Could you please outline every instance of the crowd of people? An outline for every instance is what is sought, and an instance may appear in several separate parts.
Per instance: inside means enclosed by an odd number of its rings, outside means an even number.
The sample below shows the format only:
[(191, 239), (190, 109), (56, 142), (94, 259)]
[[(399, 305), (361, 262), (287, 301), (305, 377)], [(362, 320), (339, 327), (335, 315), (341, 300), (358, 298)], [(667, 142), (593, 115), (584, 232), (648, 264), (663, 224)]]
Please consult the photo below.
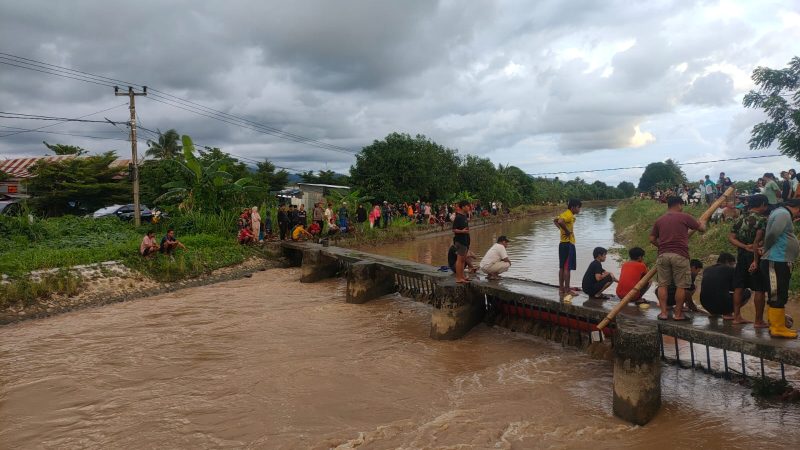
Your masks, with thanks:
[[(701, 306), (709, 314), (738, 325), (752, 324), (757, 328), (769, 328), (770, 336), (782, 338), (797, 338), (797, 332), (792, 329), (792, 319), (785, 314), (792, 264), (800, 254), (800, 243), (794, 232), (793, 221), (800, 219), (800, 196), (786, 195), (779, 204), (764, 192), (742, 198), (743, 212), (735, 220), (727, 239), (737, 255), (722, 251), (714, 265), (705, 268), (700, 260), (690, 258), (688, 239), (692, 232), (705, 233), (707, 220), (698, 220), (683, 211), (685, 200), (675, 194), (665, 198), (667, 210), (654, 224), (648, 238), (658, 253), (656, 264), (656, 293), (660, 310), (658, 320), (688, 321), (688, 311), (699, 312), (700, 308), (693, 301), (697, 277), (702, 273), (699, 298)], [(648, 303), (642, 298), (651, 286), (636, 287), (649, 271), (644, 261), (645, 250), (637, 246), (628, 251), (629, 260), (623, 264), (618, 277), (602, 267), (609, 251), (601, 246), (593, 250), (593, 260), (585, 270), (580, 289), (571, 286), (571, 272), (577, 270), (574, 225), (583, 205), (578, 199), (568, 201), (567, 209), (552, 221), (560, 232), (558, 277), (560, 294), (574, 296), (581, 292), (593, 299), (603, 300), (610, 298), (605, 292), (617, 282), (616, 294), (621, 300), (630, 294), (628, 301), (643, 305)], [(469, 222), (471, 207), (467, 201), (457, 205), (452, 226), (454, 236), (448, 259), (457, 283), (470, 282), (467, 272), (483, 271), (489, 280), (495, 280), (512, 265), (506, 251), (510, 239), (502, 235), (486, 253), (477, 268), (474, 263), (475, 256), (470, 249)], [(742, 317), (742, 308), (751, 298), (754, 304), (755, 318), (752, 322)]]

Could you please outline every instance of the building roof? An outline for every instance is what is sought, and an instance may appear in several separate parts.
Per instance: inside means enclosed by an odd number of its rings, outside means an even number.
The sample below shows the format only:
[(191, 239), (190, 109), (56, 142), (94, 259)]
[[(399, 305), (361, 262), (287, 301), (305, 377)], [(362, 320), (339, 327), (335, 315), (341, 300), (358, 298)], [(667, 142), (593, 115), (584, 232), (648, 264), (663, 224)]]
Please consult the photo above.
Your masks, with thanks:
[(323, 184), (307, 183), (297, 182), (299, 183), (295, 183), (299, 186), (305, 186), (324, 187), (338, 189), (349, 189), (351, 188), (347, 186), (335, 185)]
[[(31, 176), (29, 169), (36, 163), (40, 161), (53, 162), (59, 162), (77, 157), (74, 155), (60, 155), (58, 156), (47, 156), (41, 157), (21, 158), (0, 160), (0, 170), (14, 178), (30, 178)], [(129, 159), (118, 159), (110, 164), (110, 167), (127, 167), (131, 160)]]

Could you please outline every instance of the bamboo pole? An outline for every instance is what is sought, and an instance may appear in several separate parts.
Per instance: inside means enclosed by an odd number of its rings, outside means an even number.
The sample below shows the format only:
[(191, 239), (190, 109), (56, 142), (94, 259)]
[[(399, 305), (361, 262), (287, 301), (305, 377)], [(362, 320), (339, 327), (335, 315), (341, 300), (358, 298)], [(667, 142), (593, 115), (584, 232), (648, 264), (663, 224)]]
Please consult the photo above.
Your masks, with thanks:
[[(597, 326), (598, 330), (602, 330), (621, 312), (631, 299), (641, 291), (650, 281), (656, 275), (656, 266), (649, 270), (630, 292), (623, 297), (620, 301)], [(712, 203), (706, 211), (702, 214), (698, 220), (700, 222), (707, 222), (715, 210), (724, 202), (735, 193), (734, 187), (729, 187), (723, 194)], [(689, 230), (689, 236), (693, 235), (695, 230)]]

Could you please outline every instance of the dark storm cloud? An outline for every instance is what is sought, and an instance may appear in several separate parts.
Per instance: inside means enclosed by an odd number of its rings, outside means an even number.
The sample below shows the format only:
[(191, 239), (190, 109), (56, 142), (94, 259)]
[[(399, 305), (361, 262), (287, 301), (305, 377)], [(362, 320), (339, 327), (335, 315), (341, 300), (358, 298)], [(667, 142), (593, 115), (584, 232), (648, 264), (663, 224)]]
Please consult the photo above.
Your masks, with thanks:
[[(494, 154), (508, 148), (507, 159), (527, 155), (526, 142), (536, 141), (536, 148), (571, 154), (635, 146), (635, 129), (647, 121), (668, 116), (680, 108), (716, 108), (729, 106), (742, 91), (732, 71), (746, 71), (787, 46), (773, 33), (760, 32), (752, 21), (737, 17), (715, 2), (662, 1), (652, 2), (601, 1), (426, 1), (240, 1), (218, 2), (145, 0), (134, 3), (87, 1), (56, 2), (0, 0), (0, 46), (2, 51), (156, 88), (261, 124), (356, 151), (391, 132), (421, 133), (463, 153)], [(248, 158), (270, 158), (287, 166), (345, 171), (354, 160), (350, 155), (285, 140), (163, 105), (154, 97), (137, 99), (141, 122), (150, 129), (176, 129), (203, 144), (217, 146)], [(114, 97), (111, 89), (0, 65), (0, 102), (3, 110), (74, 117), (114, 106), (124, 99)], [(43, 153), (42, 140), (57, 141), (59, 136), (29, 133), (0, 139), (0, 155)], [(65, 124), (51, 128), (106, 136), (118, 131), (101, 124)], [(127, 152), (124, 142), (62, 137), (96, 151), (111, 147)], [(125, 108), (96, 116), (126, 121)], [(22, 126), (3, 119), (0, 126)]]

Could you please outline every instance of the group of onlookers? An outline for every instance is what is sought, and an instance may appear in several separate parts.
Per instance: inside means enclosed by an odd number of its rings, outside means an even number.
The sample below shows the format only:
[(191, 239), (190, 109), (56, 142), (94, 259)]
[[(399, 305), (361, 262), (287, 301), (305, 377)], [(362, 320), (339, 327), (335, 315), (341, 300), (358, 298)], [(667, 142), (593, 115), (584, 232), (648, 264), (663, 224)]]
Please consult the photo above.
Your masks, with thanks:
[(172, 256), (176, 248), (186, 249), (185, 245), (176, 238), (174, 229), (169, 229), (165, 235), (161, 240), (160, 243), (155, 240), (155, 232), (151, 230), (147, 232), (140, 243), (139, 254), (144, 257), (152, 257), (159, 253)]

